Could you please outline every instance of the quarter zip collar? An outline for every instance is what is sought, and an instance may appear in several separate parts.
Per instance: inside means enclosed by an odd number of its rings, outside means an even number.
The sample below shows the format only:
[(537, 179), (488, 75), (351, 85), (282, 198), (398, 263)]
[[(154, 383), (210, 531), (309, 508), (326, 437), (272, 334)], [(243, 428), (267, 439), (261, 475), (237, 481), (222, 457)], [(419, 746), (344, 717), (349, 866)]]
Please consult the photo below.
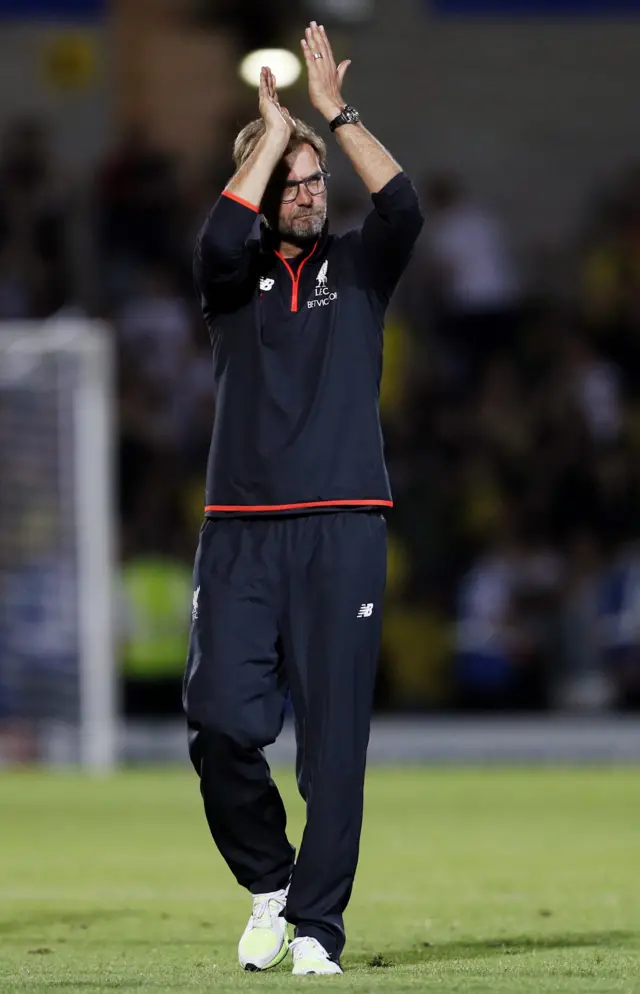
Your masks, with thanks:
[(278, 251), (274, 250), (276, 255), (283, 263), (288, 271), (292, 281), (291, 312), (298, 312), (298, 297), (300, 277), (305, 264), (314, 254), (318, 246), (317, 241), (308, 255), (301, 260), (296, 272), (289, 263)]
[(304, 265), (314, 256), (319, 256), (324, 248), (328, 239), (328, 222), (327, 220), (319, 237), (310, 252), (298, 263), (298, 257), (293, 260), (296, 268), (289, 263), (276, 248), (277, 242), (272, 230), (263, 222), (261, 226), (261, 245), (263, 250), (270, 254), (272, 253), (285, 265), (292, 282), (291, 305), (290, 309), (292, 313), (298, 312), (299, 283)]

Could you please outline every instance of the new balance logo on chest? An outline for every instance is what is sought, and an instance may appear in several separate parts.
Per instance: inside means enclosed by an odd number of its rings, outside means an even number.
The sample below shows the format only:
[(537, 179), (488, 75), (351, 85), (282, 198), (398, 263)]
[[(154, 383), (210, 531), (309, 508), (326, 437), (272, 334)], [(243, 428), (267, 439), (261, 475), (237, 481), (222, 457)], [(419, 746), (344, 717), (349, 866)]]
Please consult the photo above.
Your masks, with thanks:
[(274, 279), (265, 277), (260, 277), (260, 291), (267, 291), (271, 290), (275, 283)]
[(316, 280), (316, 284), (314, 296), (311, 300), (307, 301), (307, 308), (323, 307), (337, 299), (337, 291), (331, 291), (328, 287), (328, 260), (325, 260), (318, 273)]
[(374, 605), (373, 603), (363, 603), (360, 607), (357, 614), (357, 618), (367, 618), (372, 616)]

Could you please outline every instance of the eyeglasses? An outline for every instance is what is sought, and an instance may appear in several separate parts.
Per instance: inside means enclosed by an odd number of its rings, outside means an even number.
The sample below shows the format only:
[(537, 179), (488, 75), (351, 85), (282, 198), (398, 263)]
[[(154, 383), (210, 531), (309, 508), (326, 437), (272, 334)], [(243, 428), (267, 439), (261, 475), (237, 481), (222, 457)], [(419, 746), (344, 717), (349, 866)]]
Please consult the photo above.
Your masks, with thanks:
[(283, 203), (289, 203), (296, 200), (301, 186), (304, 185), (308, 192), (312, 197), (316, 197), (324, 193), (327, 187), (327, 180), (330, 174), (326, 172), (322, 171), (299, 181), (288, 182), (284, 187), (281, 199)]

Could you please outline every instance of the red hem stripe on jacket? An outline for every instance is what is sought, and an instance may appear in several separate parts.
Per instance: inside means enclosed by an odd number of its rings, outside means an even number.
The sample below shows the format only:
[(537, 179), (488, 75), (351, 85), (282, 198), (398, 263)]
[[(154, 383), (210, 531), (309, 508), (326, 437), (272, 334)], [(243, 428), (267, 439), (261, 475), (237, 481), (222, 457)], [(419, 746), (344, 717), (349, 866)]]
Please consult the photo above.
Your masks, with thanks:
[(248, 201), (240, 197), (229, 191), (224, 190), (222, 195), (248, 208), (257, 213), (260, 213), (260, 208), (256, 206)]
[(376, 499), (366, 500), (353, 500), (320, 501), (274, 505), (257, 506), (239, 505), (205, 505), (205, 512), (262, 512), (306, 509), (318, 507), (345, 506), (370, 506), (393, 507), (393, 501)]

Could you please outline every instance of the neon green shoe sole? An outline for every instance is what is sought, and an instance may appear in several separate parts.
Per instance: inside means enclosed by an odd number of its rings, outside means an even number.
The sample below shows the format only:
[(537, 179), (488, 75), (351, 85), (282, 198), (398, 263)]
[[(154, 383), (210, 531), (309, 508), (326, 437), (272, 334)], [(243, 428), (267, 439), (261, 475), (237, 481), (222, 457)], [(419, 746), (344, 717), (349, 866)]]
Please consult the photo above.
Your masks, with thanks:
[(240, 965), (247, 971), (255, 972), (275, 968), (286, 956), (289, 949), (289, 939), (286, 920), (283, 916), (287, 898), (287, 890), (282, 890), (253, 896), (253, 912), (238, 945), (238, 954)]
[(281, 948), (275, 957), (270, 962), (265, 965), (256, 965), (256, 963), (251, 962), (247, 962), (243, 969), (248, 972), (260, 972), (271, 969), (281, 964), (288, 954), (289, 950), (289, 940), (286, 934)]

